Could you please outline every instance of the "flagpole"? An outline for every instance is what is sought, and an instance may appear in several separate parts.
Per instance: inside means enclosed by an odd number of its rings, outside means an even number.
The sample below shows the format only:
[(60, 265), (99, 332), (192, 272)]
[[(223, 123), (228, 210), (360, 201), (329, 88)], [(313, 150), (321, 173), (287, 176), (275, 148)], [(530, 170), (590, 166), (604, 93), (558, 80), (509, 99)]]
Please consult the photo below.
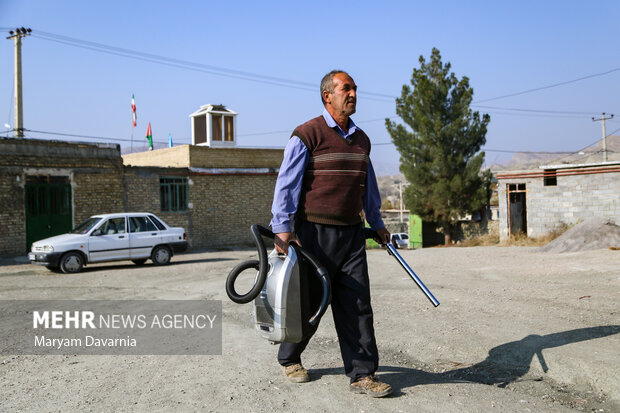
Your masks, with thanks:
[(134, 130), (136, 126), (137, 122), (136, 123), (137, 118), (136, 114), (135, 101), (134, 94), (132, 94), (131, 106), (132, 110), (132, 119), (131, 123), (132, 127), (131, 132), (131, 153), (133, 153), (133, 138)]

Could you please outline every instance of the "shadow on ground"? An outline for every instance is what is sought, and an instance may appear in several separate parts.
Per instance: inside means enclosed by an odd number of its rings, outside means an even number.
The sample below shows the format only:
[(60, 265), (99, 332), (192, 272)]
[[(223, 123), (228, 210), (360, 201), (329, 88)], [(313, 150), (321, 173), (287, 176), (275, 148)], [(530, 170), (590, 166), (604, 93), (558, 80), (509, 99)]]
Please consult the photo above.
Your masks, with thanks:
[[(504, 387), (514, 382), (528, 373), (532, 360), (536, 356), (544, 372), (548, 372), (552, 368), (546, 363), (542, 350), (608, 336), (620, 333), (620, 325), (609, 325), (577, 329), (545, 335), (529, 335), (520, 340), (507, 343), (495, 347), (490, 350), (486, 359), (473, 365), (437, 373), (412, 368), (389, 366), (380, 367), (381, 378), (392, 385), (396, 390), (418, 385), (431, 384), (471, 382)], [(344, 374), (342, 367), (311, 370), (311, 376), (318, 378), (324, 375)]]

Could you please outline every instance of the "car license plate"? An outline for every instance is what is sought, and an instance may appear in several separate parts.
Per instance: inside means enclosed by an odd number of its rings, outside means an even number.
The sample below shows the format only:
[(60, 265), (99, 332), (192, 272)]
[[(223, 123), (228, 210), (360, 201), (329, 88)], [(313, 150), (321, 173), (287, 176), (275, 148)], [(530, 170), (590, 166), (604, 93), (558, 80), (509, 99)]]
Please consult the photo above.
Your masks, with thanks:
[(28, 255), (28, 259), (31, 261), (35, 261), (36, 259), (36, 257), (34, 253), (29, 253)]

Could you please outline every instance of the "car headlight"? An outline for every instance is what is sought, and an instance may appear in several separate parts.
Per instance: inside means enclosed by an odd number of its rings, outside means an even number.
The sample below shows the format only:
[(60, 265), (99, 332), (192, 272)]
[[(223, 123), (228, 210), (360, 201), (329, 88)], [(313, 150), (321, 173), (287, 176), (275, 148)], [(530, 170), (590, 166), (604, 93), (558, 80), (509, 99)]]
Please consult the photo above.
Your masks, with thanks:
[(53, 252), (54, 250), (53, 246), (51, 245), (44, 245), (41, 247), (41, 251), (46, 252)]

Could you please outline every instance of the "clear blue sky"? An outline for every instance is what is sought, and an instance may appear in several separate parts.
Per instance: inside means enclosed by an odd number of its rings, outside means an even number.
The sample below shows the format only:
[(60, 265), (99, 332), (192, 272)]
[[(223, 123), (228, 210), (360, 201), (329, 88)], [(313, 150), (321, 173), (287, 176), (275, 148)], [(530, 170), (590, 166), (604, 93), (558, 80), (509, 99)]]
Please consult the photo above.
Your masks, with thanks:
[[(0, 27), (7, 38), (10, 27), (31, 27), (34, 34), (23, 41), (24, 127), (33, 130), (124, 139), (131, 138), (130, 95), (135, 94), (138, 116), (133, 146), (144, 149), (146, 125), (150, 120), (155, 141), (166, 142), (170, 132), (176, 144), (191, 143), (189, 114), (208, 103), (223, 104), (238, 112), (239, 146), (283, 147), (295, 126), (322, 112), (318, 84), (323, 74), (335, 67), (349, 71), (359, 86), (358, 111), (353, 118), (375, 142), (371, 156), (379, 175), (397, 173), (399, 155), (390, 142), (382, 119), (395, 116), (395, 100), (365, 93), (399, 96), (402, 85), (408, 82), (421, 54), (427, 57), (436, 46), (458, 77), (469, 76), (476, 102), (572, 80), (620, 68), (617, 40), (619, 1), (468, 1), (344, 1), (336, 2), (246, 1), (230, 2), (176, 1), (80, 1), (0, 0)], [(492, 108), (474, 108), (492, 115), (485, 148), (487, 164), (506, 161), (513, 155), (499, 151), (577, 151), (601, 138), (601, 123), (590, 120), (602, 112), (619, 114), (620, 69), (608, 74), (507, 98), (478, 103)], [(45, 39), (40, 33), (57, 35), (222, 68), (224, 75), (189, 70), (110, 54)], [(13, 41), (0, 41), (0, 131), (6, 122), (13, 126)], [(296, 81), (291, 87), (248, 80), (229, 76), (238, 71)], [(607, 133), (620, 129), (620, 120), (607, 122)], [(29, 132), (26, 136), (49, 139), (53, 136)], [(534, 112), (495, 108), (526, 109)]]

